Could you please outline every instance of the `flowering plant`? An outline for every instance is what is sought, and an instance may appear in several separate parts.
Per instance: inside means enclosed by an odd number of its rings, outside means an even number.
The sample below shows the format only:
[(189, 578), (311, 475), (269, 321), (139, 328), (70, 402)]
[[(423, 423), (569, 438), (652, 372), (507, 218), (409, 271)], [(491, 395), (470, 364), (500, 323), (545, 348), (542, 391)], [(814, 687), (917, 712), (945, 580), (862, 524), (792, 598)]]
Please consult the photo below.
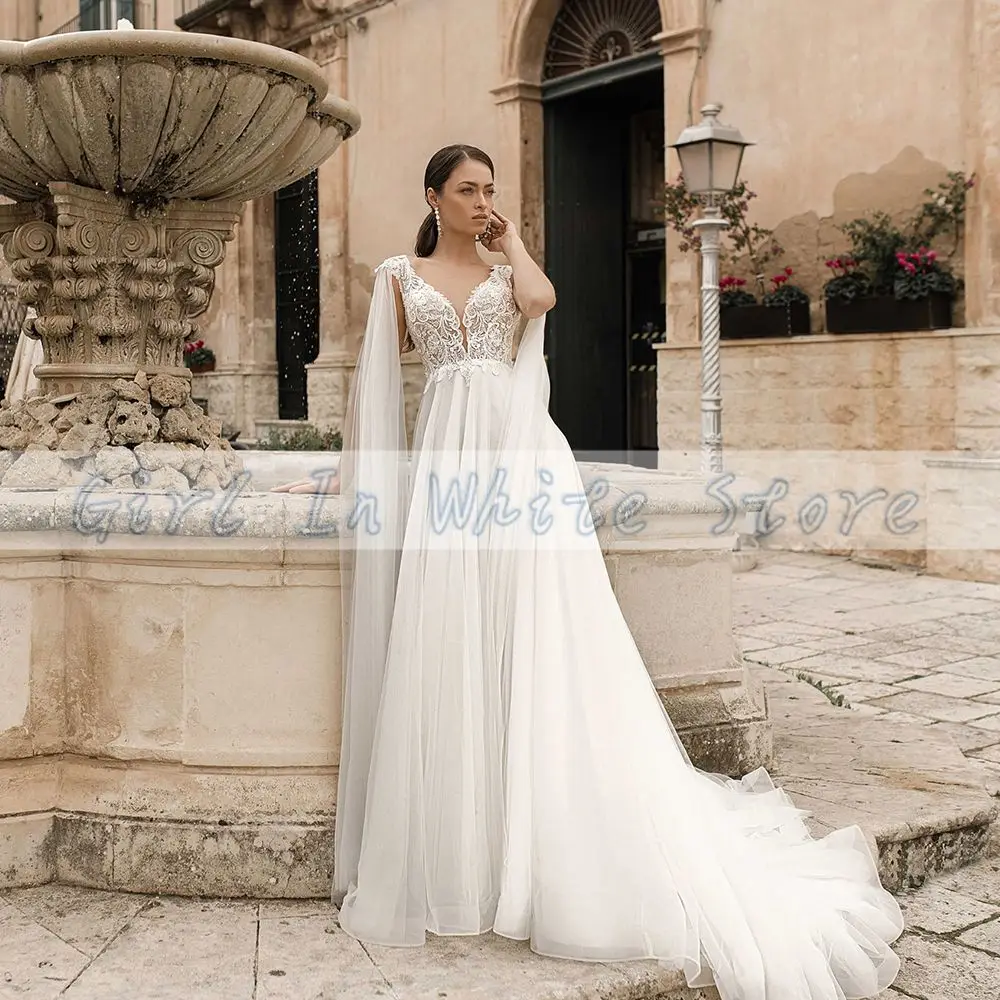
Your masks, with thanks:
[(954, 275), (942, 266), (936, 252), (921, 246), (917, 251), (910, 253), (900, 251), (896, 256), (898, 271), (893, 290), (896, 298), (914, 300), (924, 298), (933, 293), (939, 293), (953, 296), (957, 293), (958, 283)]
[(720, 291), (720, 307), (724, 308), (753, 305), (757, 304), (756, 298), (750, 293), (745, 290), (746, 280), (732, 276), (725, 276), (720, 279), (719, 285)]
[(183, 351), (184, 362), (187, 367), (198, 367), (209, 364), (215, 360), (214, 352), (210, 348), (206, 347), (204, 340), (197, 340), (195, 341), (189, 341), (184, 344)]
[[(722, 194), (717, 201), (721, 216), (729, 225), (723, 233), (727, 244), (722, 254), (723, 258), (747, 258), (755, 274), (759, 275), (767, 263), (783, 253), (782, 248), (770, 230), (748, 220), (750, 202), (758, 196), (741, 180), (732, 190)], [(666, 224), (680, 236), (679, 250), (700, 252), (701, 241), (694, 223), (700, 211), (702, 201), (686, 188), (683, 175), (679, 175), (676, 181), (665, 184), (662, 202), (658, 205)]]
[(785, 267), (783, 271), (771, 278), (771, 290), (764, 295), (763, 302), (764, 306), (778, 307), (789, 306), (795, 304), (809, 304), (809, 298), (806, 292), (798, 286), (790, 283), (790, 279), (794, 272), (791, 267)]
[(962, 171), (951, 171), (937, 189), (925, 189), (926, 199), (914, 220), (913, 227), (915, 235), (927, 244), (946, 233), (951, 239), (951, 245), (947, 257), (952, 257), (957, 250), (964, 225), (967, 192), (975, 186), (975, 174), (967, 176)]
[(860, 269), (859, 262), (851, 256), (828, 259), (824, 263), (832, 271), (833, 275), (824, 286), (824, 298), (829, 299), (840, 299), (849, 302), (872, 293), (872, 284), (867, 275)]
[[(826, 299), (839, 298), (849, 301), (859, 296), (876, 295), (893, 295), (898, 299), (921, 299), (935, 292), (955, 297), (962, 283), (951, 273), (947, 262), (958, 248), (963, 228), (967, 192), (975, 185), (975, 176), (952, 171), (937, 189), (926, 189), (926, 201), (909, 220), (897, 223), (885, 212), (875, 212), (867, 217), (855, 219), (840, 227), (850, 242), (850, 256), (826, 261), (835, 274), (823, 288)], [(948, 235), (952, 244), (944, 258), (928, 247), (935, 238)]]

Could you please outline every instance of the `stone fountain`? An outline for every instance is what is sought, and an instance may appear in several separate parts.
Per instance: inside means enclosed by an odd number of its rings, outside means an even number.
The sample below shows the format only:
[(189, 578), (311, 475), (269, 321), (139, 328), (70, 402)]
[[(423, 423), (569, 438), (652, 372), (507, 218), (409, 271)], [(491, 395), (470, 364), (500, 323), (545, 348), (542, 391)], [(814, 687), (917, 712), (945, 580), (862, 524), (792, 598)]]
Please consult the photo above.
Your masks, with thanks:
[(4, 486), (61, 486), (84, 475), (119, 487), (130, 485), (132, 475), (158, 474), (160, 487), (224, 487), (239, 464), (214, 421), (191, 399), (191, 374), (183, 364), (183, 344), (196, 336), (196, 319), (208, 309), (217, 269), (235, 232), (242, 204), (302, 178), (330, 156), (360, 126), (359, 114), (349, 103), (329, 95), (321, 68), (301, 56), (269, 46), (220, 36), (124, 30), (67, 34), (24, 43), (0, 41), (0, 192), (16, 204), (0, 206), (0, 244), (17, 280), (20, 300), (37, 312), (27, 331), (44, 344), (44, 363), (36, 369), (41, 393), (0, 411), (0, 474)]

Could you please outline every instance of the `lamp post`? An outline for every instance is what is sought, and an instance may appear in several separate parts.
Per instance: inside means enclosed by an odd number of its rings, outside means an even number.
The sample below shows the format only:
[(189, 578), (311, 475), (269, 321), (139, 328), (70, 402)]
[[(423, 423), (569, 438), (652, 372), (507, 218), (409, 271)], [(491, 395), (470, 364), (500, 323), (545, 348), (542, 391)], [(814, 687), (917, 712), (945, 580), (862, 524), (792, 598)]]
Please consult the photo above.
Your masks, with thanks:
[(721, 232), (729, 224), (722, 218), (717, 199), (735, 187), (745, 148), (750, 145), (735, 127), (725, 125), (717, 121), (722, 105), (710, 104), (701, 109), (702, 121), (685, 129), (671, 147), (677, 151), (686, 188), (704, 201), (703, 217), (693, 223), (700, 236), (702, 260), (701, 308), (701, 436), (702, 470), (706, 473), (722, 473), (722, 460), (719, 259)]

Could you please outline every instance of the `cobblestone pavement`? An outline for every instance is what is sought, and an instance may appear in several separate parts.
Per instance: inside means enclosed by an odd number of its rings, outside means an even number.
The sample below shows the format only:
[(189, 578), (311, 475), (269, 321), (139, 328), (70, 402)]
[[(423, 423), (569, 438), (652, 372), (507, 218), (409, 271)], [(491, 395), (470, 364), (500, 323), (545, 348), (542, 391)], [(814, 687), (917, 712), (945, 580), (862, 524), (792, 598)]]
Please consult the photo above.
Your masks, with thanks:
[[(865, 715), (889, 714), (949, 735), (968, 757), (981, 763), (987, 789), (1000, 796), (1000, 585), (940, 579), (908, 570), (878, 569), (833, 556), (764, 553), (756, 570), (735, 576), (735, 612), (737, 631), (747, 659), (791, 672), (822, 688), (833, 702)], [(900, 976), (886, 997), (907, 997), (919, 1000), (998, 1000), (1000, 996), (1000, 858), (995, 857), (934, 880), (900, 897), (908, 928), (897, 948), (904, 962)]]
[[(523, 948), (501, 939), (449, 939), (422, 950), (362, 949), (340, 931), (329, 903), (192, 900), (101, 892), (58, 885), (0, 891), (0, 1000), (145, 1000), (156, 997), (166, 1000), (432, 1000), (445, 994), (452, 1000), (636, 996), (692, 999), (692, 991), (661, 982), (649, 969), (599, 967), (526, 957)], [(907, 571), (877, 570), (837, 558), (764, 554), (759, 569), (735, 577), (737, 629), (749, 658), (805, 677), (848, 711), (898, 716), (951, 736), (970, 758), (983, 763), (985, 782), (1000, 789), (1000, 586), (941, 580)], [(901, 897), (908, 928), (898, 944), (903, 969), (885, 1000), (998, 1000), (1000, 996), (1000, 857), (992, 857), (931, 881)], [(461, 969), (461, 986), (441, 990), (443, 971)]]

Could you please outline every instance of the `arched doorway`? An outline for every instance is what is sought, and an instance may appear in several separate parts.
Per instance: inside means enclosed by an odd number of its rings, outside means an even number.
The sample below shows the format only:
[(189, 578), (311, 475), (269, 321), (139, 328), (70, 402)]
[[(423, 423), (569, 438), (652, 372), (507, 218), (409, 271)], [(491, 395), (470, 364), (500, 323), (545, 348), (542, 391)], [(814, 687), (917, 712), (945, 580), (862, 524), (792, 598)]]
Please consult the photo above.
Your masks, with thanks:
[(655, 357), (652, 344), (663, 336), (665, 312), (665, 262), (663, 230), (654, 207), (664, 179), (664, 94), (662, 58), (654, 38), (661, 30), (659, 0), (565, 0), (551, 25), (543, 65), (545, 261), (560, 298), (551, 316), (546, 347), (552, 385), (551, 410), (575, 450), (583, 454), (656, 465)]

